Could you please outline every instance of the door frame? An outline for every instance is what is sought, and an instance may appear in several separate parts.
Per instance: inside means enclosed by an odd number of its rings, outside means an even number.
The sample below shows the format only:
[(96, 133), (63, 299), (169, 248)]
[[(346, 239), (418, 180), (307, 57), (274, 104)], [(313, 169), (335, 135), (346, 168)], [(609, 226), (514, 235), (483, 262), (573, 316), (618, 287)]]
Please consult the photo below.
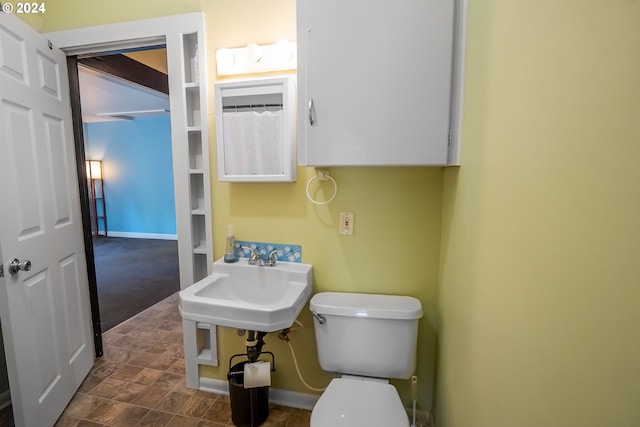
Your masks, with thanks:
[[(200, 278), (194, 259), (194, 247), (198, 246), (199, 255), (204, 251), (206, 256), (206, 274), (210, 274), (213, 261), (209, 155), (208, 150), (208, 111), (206, 52), (204, 24), (204, 13), (192, 13), (52, 32), (41, 34), (67, 55), (69, 64), (76, 62), (79, 55), (166, 45), (169, 82), (171, 131), (174, 185), (180, 278), (180, 290), (188, 287)], [(185, 90), (193, 90), (194, 86), (185, 85), (185, 50), (183, 38), (187, 34), (196, 34), (200, 52), (199, 74), (201, 78), (199, 85), (199, 118), (203, 150), (201, 170), (204, 176), (204, 211), (206, 231), (204, 244), (194, 244), (192, 217), (189, 147), (189, 132), (191, 128), (188, 123)], [(90, 221), (85, 226), (85, 242), (96, 347), (96, 355), (102, 354), (101, 333), (92, 240), (90, 236)], [(71, 88), (78, 176), (81, 183), (79, 189), (81, 198), (87, 196), (84, 144), (80, 107), (79, 88), (76, 96)], [(83, 221), (89, 217), (88, 204), (82, 199)], [(70, 66), (70, 77), (77, 72), (77, 66)], [(78, 84), (70, 82), (73, 87)]]
[(99, 305), (95, 264), (90, 213), (90, 205), (88, 183), (86, 179), (86, 163), (82, 119), (80, 104), (79, 72), (77, 65), (77, 58), (67, 56), (67, 63), (72, 121), (78, 183), (82, 225), (83, 223), (83, 237), (87, 270), (94, 343), (95, 357), (101, 357), (103, 354), (102, 331), (99, 309)]

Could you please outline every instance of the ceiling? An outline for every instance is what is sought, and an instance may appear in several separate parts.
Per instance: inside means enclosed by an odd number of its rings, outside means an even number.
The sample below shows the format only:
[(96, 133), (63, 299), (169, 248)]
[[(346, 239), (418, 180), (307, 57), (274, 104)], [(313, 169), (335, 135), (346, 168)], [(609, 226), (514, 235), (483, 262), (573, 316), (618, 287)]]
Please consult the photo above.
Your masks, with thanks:
[(83, 122), (100, 122), (122, 120), (133, 120), (137, 117), (162, 114), (169, 114), (169, 96), (165, 94), (114, 76), (102, 73), (83, 66), (79, 66), (80, 93)]

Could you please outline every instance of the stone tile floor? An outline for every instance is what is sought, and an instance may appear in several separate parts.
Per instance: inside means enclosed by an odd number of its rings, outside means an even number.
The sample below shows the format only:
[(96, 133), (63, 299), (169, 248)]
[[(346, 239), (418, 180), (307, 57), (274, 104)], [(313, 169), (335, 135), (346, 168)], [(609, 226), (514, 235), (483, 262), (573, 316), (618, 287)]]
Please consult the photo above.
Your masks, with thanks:
[[(232, 426), (229, 396), (193, 390), (185, 387), (182, 332), (182, 323), (178, 308), (178, 296), (175, 294), (103, 334), (104, 356), (98, 359), (89, 374), (55, 426), (60, 427), (80, 426), (87, 427), (118, 426), (122, 427), (141, 426), (174, 427), (217, 427)], [(262, 427), (309, 427), (310, 411), (271, 405), (268, 419)]]

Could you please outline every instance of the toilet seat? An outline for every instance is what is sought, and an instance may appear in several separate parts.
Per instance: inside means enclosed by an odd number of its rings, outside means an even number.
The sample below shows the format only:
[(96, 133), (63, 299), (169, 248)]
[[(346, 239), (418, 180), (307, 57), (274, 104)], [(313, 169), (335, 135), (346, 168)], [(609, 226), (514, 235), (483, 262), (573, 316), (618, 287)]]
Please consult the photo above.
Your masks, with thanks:
[(409, 427), (409, 421), (408, 416), (395, 388), (391, 384), (348, 378), (337, 378), (332, 380), (314, 407), (311, 416), (310, 427)]

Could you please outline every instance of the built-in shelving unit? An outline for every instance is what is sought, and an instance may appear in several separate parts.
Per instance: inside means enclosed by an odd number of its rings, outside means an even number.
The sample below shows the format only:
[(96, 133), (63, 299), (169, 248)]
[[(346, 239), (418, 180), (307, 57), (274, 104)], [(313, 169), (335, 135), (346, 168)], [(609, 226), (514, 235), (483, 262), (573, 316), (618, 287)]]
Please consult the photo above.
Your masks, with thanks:
[[(209, 145), (207, 123), (207, 95), (205, 54), (203, 30), (192, 33), (184, 33), (181, 37), (181, 56), (180, 61), (182, 68), (181, 93), (183, 97), (185, 117), (179, 137), (186, 141), (186, 149), (177, 155), (182, 155), (187, 175), (183, 179), (181, 187), (185, 190), (180, 197), (187, 209), (180, 209), (183, 220), (183, 232), (180, 237), (181, 251), (189, 253), (189, 258), (183, 257), (181, 262), (185, 264), (190, 263), (188, 271), (191, 277), (181, 279), (188, 286), (204, 278), (211, 273), (213, 262), (213, 252), (211, 222), (211, 179), (209, 169)], [(183, 329), (185, 349), (185, 365), (187, 386), (199, 389), (199, 365), (218, 365), (216, 326), (197, 323), (189, 320), (183, 320)]]
[(199, 77), (204, 75), (204, 66), (201, 62), (202, 41), (198, 38), (203, 36), (197, 32), (182, 35), (183, 92), (186, 115), (186, 137), (188, 153), (188, 177), (191, 248), (193, 262), (192, 275), (193, 283), (207, 276), (213, 261), (212, 257), (210, 205), (210, 177), (208, 163), (208, 147), (206, 123), (207, 117), (203, 114), (206, 109), (206, 86)]
[[(180, 40), (182, 77), (180, 82), (181, 98), (186, 116), (182, 128), (173, 130), (186, 144), (186, 149), (174, 154), (181, 158), (188, 175), (181, 175), (182, 186), (188, 193), (176, 197), (178, 215), (182, 218), (182, 230), (178, 229), (181, 250), (190, 257), (182, 257), (182, 263), (191, 263), (184, 275), (181, 267), (181, 282), (190, 285), (206, 277), (211, 271), (213, 261), (210, 177), (208, 144), (207, 107), (206, 64), (205, 58), (204, 31), (198, 31), (191, 33), (183, 33)], [(188, 387), (199, 388), (199, 365), (218, 366), (216, 326), (202, 324), (188, 320), (183, 320), (183, 329), (185, 348), (185, 360), (186, 380)]]

